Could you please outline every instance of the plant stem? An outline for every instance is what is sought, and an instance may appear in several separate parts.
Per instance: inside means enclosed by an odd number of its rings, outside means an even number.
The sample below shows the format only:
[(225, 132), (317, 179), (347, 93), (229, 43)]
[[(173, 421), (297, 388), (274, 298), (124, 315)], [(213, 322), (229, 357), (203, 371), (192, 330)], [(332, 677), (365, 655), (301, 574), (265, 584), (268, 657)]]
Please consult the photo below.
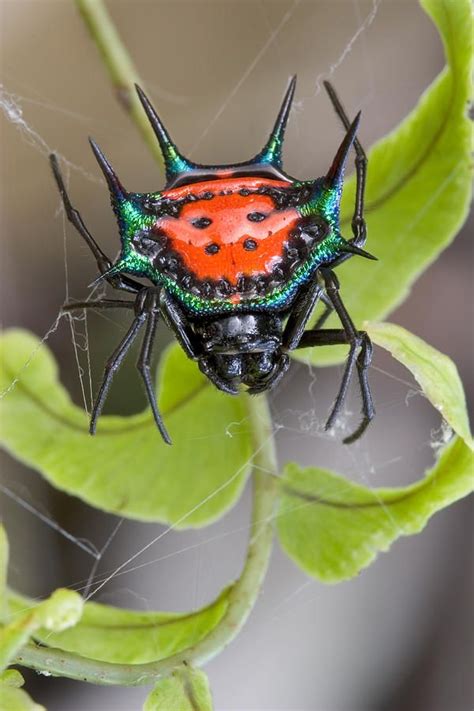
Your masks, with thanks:
[(148, 148), (162, 167), (163, 161), (158, 142), (139, 100), (135, 88), (135, 83), (140, 83), (140, 79), (137, 71), (102, 0), (75, 0), (78, 9), (101, 55), (113, 85), (115, 87), (118, 100), (134, 122), (142, 135)]
[(183, 664), (201, 666), (225, 648), (239, 632), (256, 602), (267, 570), (272, 548), (274, 511), (278, 494), (277, 463), (269, 409), (266, 396), (247, 398), (254, 441), (253, 506), (250, 538), (245, 562), (241, 575), (230, 590), (227, 609), (223, 617), (212, 631), (195, 645), (172, 656), (157, 662), (132, 665), (114, 664), (87, 659), (78, 655), (57, 649), (39, 646), (32, 643), (27, 644), (16, 657), (15, 663), (51, 674), (103, 685), (133, 686), (150, 684), (168, 675)]

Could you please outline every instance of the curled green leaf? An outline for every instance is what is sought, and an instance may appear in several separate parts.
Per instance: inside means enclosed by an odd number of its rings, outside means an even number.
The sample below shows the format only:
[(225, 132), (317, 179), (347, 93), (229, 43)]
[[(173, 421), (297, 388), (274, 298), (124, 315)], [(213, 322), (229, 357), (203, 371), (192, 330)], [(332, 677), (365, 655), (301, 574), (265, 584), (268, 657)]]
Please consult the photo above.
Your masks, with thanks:
[(440, 411), (457, 435), (441, 452), (437, 462), (421, 481), (403, 488), (382, 488), (372, 489), (352, 483), (332, 472), (317, 468), (302, 468), (295, 464), (288, 464), (281, 482), (282, 496), (277, 523), (278, 534), (282, 547), (297, 564), (310, 575), (323, 581), (332, 583), (351, 578), (373, 561), (379, 551), (386, 551), (399, 536), (417, 533), (423, 529), (432, 515), (470, 493), (474, 488), (474, 460), (463, 391), (456, 368), (449, 358), (400, 327), (389, 324), (368, 325), (369, 333), (379, 345), (385, 347), (414, 374), (425, 395)]
[(60, 588), (54, 591), (48, 599), (38, 605), (36, 609), (36, 619), (39, 626), (49, 631), (58, 633), (75, 626), (80, 619), (83, 611), (84, 600), (79, 594), (72, 590)]
[(140, 414), (128, 417), (106, 416), (101, 418), (97, 434), (92, 438), (88, 432), (88, 417), (82, 409), (74, 405), (58, 380), (57, 367), (51, 352), (32, 335), (24, 331), (13, 330), (5, 333), (0, 340), (1, 361), (0, 389), (6, 393), (0, 401), (1, 442), (14, 456), (40, 471), (53, 485), (101, 509), (141, 520), (165, 522), (179, 528), (202, 526), (218, 518), (233, 505), (240, 494), (249, 473), (252, 448), (249, 428), (245, 423), (247, 413), (243, 397), (230, 398), (216, 390), (176, 345), (163, 356), (159, 379), (160, 407), (174, 442), (171, 447), (163, 443), (155, 427), (149, 409)]
[[(8, 680), (4, 683), (0, 678), (0, 711), (46, 711), (45, 707), (34, 702), (26, 692), (15, 684), (10, 684)], [(12, 672), (15, 670), (7, 670)]]
[(47, 599), (36, 605), (29, 606), (10, 622), (0, 629), (0, 669), (4, 669), (8, 665), (18, 652), (41, 627), (50, 632), (57, 632), (73, 626), (77, 623), (81, 616), (83, 607), (83, 599), (79, 594), (71, 590), (61, 589), (57, 590)]
[(382, 347), (391, 353), (393, 357), (409, 369), (421, 387), (426, 396), (454, 431), (472, 448), (473, 446), (469, 425), (465, 395), (461, 381), (456, 366), (450, 358), (428, 344), (418, 337), (398, 325), (390, 323), (366, 323), (365, 327), (374, 343)]
[[(206, 607), (189, 613), (151, 612), (140, 612), (91, 602), (85, 603), (83, 614), (77, 625), (66, 630), (52, 633), (45, 629), (37, 629), (33, 635), (36, 640), (52, 647), (78, 654), (89, 659), (121, 664), (141, 664), (160, 660), (171, 656), (199, 642), (219, 623), (228, 606), (228, 594), (230, 589), (226, 589), (216, 600)], [(22, 596), (12, 593), (9, 597), (9, 606), (14, 618), (35, 603)]]
[(203, 671), (186, 666), (166, 678), (159, 681), (144, 704), (143, 711), (163, 711), (167, 709), (175, 711), (212, 711), (213, 707), (211, 694), (207, 677)]
[(279, 539), (284, 550), (306, 573), (324, 582), (333, 583), (352, 578), (371, 563), (380, 551), (386, 551), (395, 540), (403, 535), (410, 535), (420, 532), (433, 514), (471, 492), (473, 488), (472, 474), (474, 461), (470, 450), (462, 439), (457, 438), (443, 450), (437, 464), (427, 474), (423, 480), (410, 487), (371, 489), (351, 483), (334, 473), (318, 468), (301, 468), (295, 464), (288, 464), (284, 473), (283, 493), (277, 524)]
[[(446, 56), (446, 67), (422, 96), (417, 106), (393, 131), (373, 146), (368, 153), (368, 174), (366, 194), (366, 214), (368, 230), (368, 249), (379, 258), (374, 262), (354, 257), (337, 269), (341, 284), (341, 293), (356, 324), (360, 326), (365, 319), (381, 320), (407, 297), (411, 286), (419, 276), (453, 240), (468, 214), (472, 182), (471, 147), (471, 127), (467, 112), (471, 94), (472, 34), (471, 3), (467, 0), (422, 0), (421, 4), (440, 32)], [(348, 350), (339, 346), (298, 352), (296, 357), (306, 362), (329, 364), (343, 360)], [(341, 211), (342, 232), (350, 237), (350, 224), (354, 203), (355, 181), (353, 175), (345, 183)], [(338, 327), (337, 319), (333, 316), (328, 323), (329, 327)]]
[(18, 670), (14, 669), (7, 669), (0, 673), (0, 685), (2, 684), (16, 688), (21, 688), (24, 684), (24, 680), (21, 674)]

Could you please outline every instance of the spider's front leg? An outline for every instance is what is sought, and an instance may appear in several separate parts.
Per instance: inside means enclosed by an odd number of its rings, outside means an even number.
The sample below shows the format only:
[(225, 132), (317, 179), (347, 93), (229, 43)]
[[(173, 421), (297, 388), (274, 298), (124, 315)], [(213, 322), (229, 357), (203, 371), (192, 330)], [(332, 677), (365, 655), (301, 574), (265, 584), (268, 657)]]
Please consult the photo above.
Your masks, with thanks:
[(104, 404), (114, 376), (132, 345), (141, 328), (146, 324), (145, 336), (137, 363), (137, 367), (144, 382), (146, 392), (155, 422), (165, 442), (171, 445), (171, 440), (164, 425), (157, 405), (156, 398), (150, 371), (152, 349), (155, 336), (157, 323), (159, 316), (159, 292), (154, 288), (142, 288), (136, 299), (135, 306), (135, 317), (125, 336), (106, 363), (102, 383), (92, 409), (89, 432), (95, 435), (98, 419), (102, 412)]
[[(356, 136), (353, 144), (356, 155), (355, 161), (356, 171), (356, 191), (354, 212), (351, 224), (353, 235), (352, 244), (359, 248), (364, 246), (367, 236), (367, 231), (364, 216), (364, 204), (365, 188), (367, 172), (367, 156), (361, 144)], [(323, 83), (335, 110), (346, 130), (350, 128), (351, 123), (337, 94), (333, 86), (328, 81), (324, 81)], [(340, 258), (339, 263), (344, 260)]]
[(351, 377), (355, 365), (357, 368), (359, 383), (362, 399), (362, 410), (363, 418), (357, 430), (342, 441), (347, 444), (352, 443), (362, 435), (375, 414), (374, 406), (368, 381), (368, 371), (372, 356), (372, 344), (367, 333), (356, 329), (339, 295), (339, 285), (336, 275), (330, 270), (321, 270), (325, 282), (326, 292), (342, 324), (343, 329), (312, 329), (303, 333), (296, 348), (302, 348), (328, 345), (349, 344), (350, 348), (341, 384), (332, 410), (325, 427), (328, 430), (333, 424), (344, 402)]
[(156, 289), (148, 289), (145, 296), (145, 300), (143, 308), (146, 315), (147, 323), (145, 334), (140, 354), (137, 363), (137, 367), (143, 379), (146, 391), (155, 422), (161, 434), (163, 439), (167, 444), (171, 444), (171, 440), (164, 424), (157, 405), (156, 396), (151, 375), (151, 362), (152, 350), (155, 337), (157, 324), (159, 316), (159, 297)]
[[(88, 246), (96, 260), (99, 271), (103, 276), (113, 266), (112, 262), (105, 254), (99, 246), (85, 224), (78, 210), (72, 205), (61, 173), (56, 155), (50, 154), (50, 162), (54, 177), (60, 193), (67, 218), (82, 237)], [(104, 279), (114, 288), (137, 294), (143, 287), (140, 283), (124, 275), (115, 275), (111, 276), (104, 276)]]

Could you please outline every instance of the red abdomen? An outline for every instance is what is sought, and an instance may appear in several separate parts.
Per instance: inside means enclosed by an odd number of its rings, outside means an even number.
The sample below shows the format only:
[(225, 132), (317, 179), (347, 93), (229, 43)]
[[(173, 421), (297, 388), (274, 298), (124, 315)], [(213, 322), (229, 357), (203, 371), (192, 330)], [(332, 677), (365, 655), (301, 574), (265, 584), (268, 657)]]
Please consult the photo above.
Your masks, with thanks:
[(225, 279), (235, 299), (240, 300), (246, 291), (245, 278), (270, 277), (274, 271), (285, 259), (285, 248), (288, 243), (290, 233), (301, 218), (294, 207), (279, 207), (275, 201), (275, 190), (292, 188), (290, 183), (260, 178), (228, 178), (193, 184), (166, 191), (162, 197), (182, 203), (177, 217), (165, 216), (158, 219), (153, 232), (159, 232), (167, 241), (167, 248), (181, 257), (181, 265), (196, 281), (215, 283)]

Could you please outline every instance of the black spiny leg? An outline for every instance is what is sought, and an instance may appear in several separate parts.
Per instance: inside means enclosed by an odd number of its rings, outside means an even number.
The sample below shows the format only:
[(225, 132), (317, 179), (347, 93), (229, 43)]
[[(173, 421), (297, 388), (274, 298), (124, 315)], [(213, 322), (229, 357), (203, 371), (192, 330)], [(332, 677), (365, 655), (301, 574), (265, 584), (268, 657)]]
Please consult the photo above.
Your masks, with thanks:
[[(351, 224), (354, 237), (350, 242), (358, 247), (363, 247), (365, 243), (367, 234), (364, 216), (364, 200), (367, 169), (367, 158), (364, 150), (356, 136), (353, 143), (356, 154), (355, 164), (356, 166), (356, 194), (355, 207), (353, 217)], [(323, 81), (324, 85), (333, 106), (337, 114), (341, 120), (347, 131), (350, 127), (351, 123), (333, 87), (328, 81)]]
[(199, 357), (200, 348), (195, 334), (184, 313), (173, 297), (163, 289), (160, 294), (160, 305), (161, 311), (166, 322), (175, 334), (176, 338), (186, 354), (190, 359), (195, 360)]
[[(362, 435), (375, 414), (374, 408), (367, 375), (371, 360), (372, 352), (372, 345), (367, 333), (358, 331), (357, 335), (360, 340), (360, 352), (356, 362), (362, 399), (362, 407), (363, 419), (356, 431), (342, 441), (346, 444), (356, 441)], [(310, 330), (304, 333), (298, 348), (305, 348), (329, 345), (341, 345), (349, 343), (346, 332), (342, 329), (325, 329), (321, 330)], [(336, 418), (346, 396), (349, 379), (343, 379), (339, 392), (329, 418), (324, 429), (329, 429)], [(353, 366), (352, 362), (349, 375), (353, 372)], [(348, 372), (348, 363), (344, 375)], [(352, 357), (350, 353), (348, 360)]]
[[(92, 435), (96, 433), (97, 421), (102, 412), (103, 407), (114, 375), (120, 366), (147, 317), (147, 313), (143, 309), (141, 303), (137, 309), (137, 314), (125, 336), (107, 361), (104, 371), (103, 380), (93, 406), (89, 430)], [(142, 299), (139, 300), (143, 303)]]
[(297, 348), (309, 318), (321, 295), (322, 290), (315, 278), (309, 287), (307, 291), (302, 290), (299, 295), (291, 311), (283, 333), (282, 343), (284, 350), (292, 350)]
[(163, 439), (167, 444), (171, 444), (171, 440), (164, 424), (156, 402), (156, 397), (150, 372), (150, 364), (158, 317), (156, 293), (154, 293), (150, 304), (147, 309), (147, 323), (146, 330), (140, 354), (137, 363), (137, 367), (143, 379), (147, 395), (152, 411), (155, 422), (161, 434)]
[(332, 304), (328, 298), (323, 292), (321, 295), (321, 300), (324, 304), (324, 310), (318, 318), (315, 324), (313, 325), (312, 330), (316, 330), (322, 328), (328, 318), (331, 314), (333, 312), (334, 308)]
[(70, 312), (78, 310), (90, 309), (97, 310), (101, 310), (118, 308), (133, 309), (135, 308), (135, 302), (131, 300), (127, 301), (123, 300), (100, 299), (98, 300), (70, 302), (62, 306), (62, 312)]
[(103, 380), (93, 407), (89, 429), (91, 434), (95, 434), (98, 420), (100, 416), (115, 373), (118, 369), (136, 337), (139, 331), (146, 321), (146, 330), (137, 364), (137, 368), (143, 380), (155, 422), (163, 439), (167, 444), (171, 444), (171, 440), (165, 427), (157, 405), (155, 393), (150, 371), (152, 350), (159, 313), (158, 298), (157, 292), (153, 289), (142, 288), (141, 293), (137, 295), (136, 301), (112, 300), (105, 299), (94, 301), (72, 303), (64, 306), (63, 310), (68, 312), (85, 308), (96, 309), (105, 309), (118, 308), (135, 309), (136, 315), (127, 333), (107, 362), (104, 372)]
[(369, 336), (364, 331), (357, 331), (340, 297), (338, 290), (339, 286), (336, 277), (331, 271), (327, 270), (323, 274), (325, 280), (327, 293), (343, 325), (343, 329), (337, 329), (309, 330), (303, 334), (297, 348), (342, 344), (346, 343), (350, 345), (350, 350), (340, 387), (333, 407), (325, 427), (327, 429), (331, 428), (344, 402), (351, 377), (355, 365), (357, 368), (358, 376), (362, 399), (362, 409), (363, 419), (356, 431), (344, 439), (344, 443), (348, 444), (353, 442), (362, 435), (375, 413), (367, 375), (372, 355), (372, 346)]
[[(67, 218), (84, 239), (96, 260), (98, 268), (101, 274), (104, 274), (113, 266), (111, 261), (101, 249), (87, 228), (78, 210), (72, 206), (64, 182), (59, 166), (57, 158), (54, 154), (50, 154), (50, 161), (52, 169), (63, 203)], [(104, 276), (104, 278), (112, 287), (134, 293), (138, 293), (143, 287), (140, 283), (126, 276), (120, 275)]]

